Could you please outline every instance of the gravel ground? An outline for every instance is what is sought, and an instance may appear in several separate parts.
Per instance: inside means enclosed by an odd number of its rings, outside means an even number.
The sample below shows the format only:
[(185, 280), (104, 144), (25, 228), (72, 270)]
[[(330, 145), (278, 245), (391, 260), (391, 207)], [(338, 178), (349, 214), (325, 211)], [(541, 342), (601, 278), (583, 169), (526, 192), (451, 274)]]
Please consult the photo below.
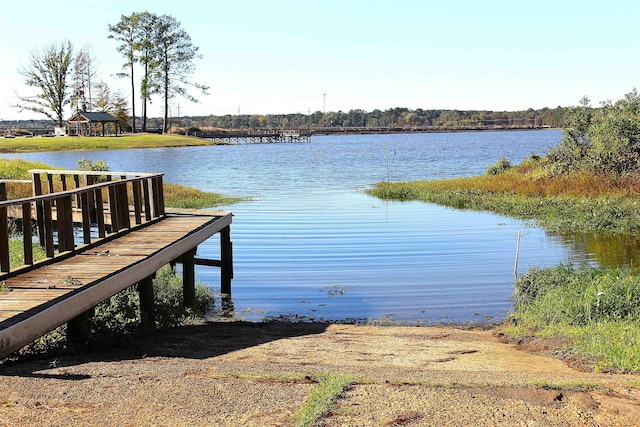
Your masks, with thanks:
[(230, 322), (191, 325), (157, 333), (132, 347), (6, 365), (0, 368), (0, 426), (289, 426), (316, 384), (314, 378), (321, 373), (346, 373), (357, 380), (339, 399), (331, 412), (318, 423), (324, 426), (458, 426), (464, 425), (545, 426), (640, 426), (640, 377), (632, 375), (596, 374), (573, 369), (562, 361), (522, 351), (501, 342), (494, 331), (473, 331), (451, 328), (399, 327), (279, 323), (261, 324)]

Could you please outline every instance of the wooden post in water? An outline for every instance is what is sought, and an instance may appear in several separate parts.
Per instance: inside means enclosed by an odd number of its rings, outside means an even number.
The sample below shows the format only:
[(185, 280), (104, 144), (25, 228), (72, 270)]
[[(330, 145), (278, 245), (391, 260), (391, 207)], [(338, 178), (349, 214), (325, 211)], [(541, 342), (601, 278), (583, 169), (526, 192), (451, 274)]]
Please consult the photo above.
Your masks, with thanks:
[(184, 307), (191, 308), (194, 306), (195, 296), (195, 257), (197, 248), (195, 248), (190, 250), (181, 257), (181, 259), (183, 270), (183, 303)]
[(231, 295), (231, 282), (233, 278), (233, 256), (232, 243), (230, 237), (230, 226), (227, 226), (220, 231), (220, 238), (221, 270), (221, 294)]

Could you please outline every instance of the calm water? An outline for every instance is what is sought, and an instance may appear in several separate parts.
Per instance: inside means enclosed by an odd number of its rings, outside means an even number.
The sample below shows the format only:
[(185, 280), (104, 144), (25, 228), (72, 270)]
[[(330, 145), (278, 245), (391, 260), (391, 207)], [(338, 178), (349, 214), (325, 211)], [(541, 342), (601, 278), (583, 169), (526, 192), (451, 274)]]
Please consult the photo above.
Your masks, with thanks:
[[(512, 219), (488, 213), (461, 211), (418, 202), (384, 202), (366, 195), (362, 190), (377, 182), (479, 175), (503, 156), (516, 163), (533, 153), (542, 154), (562, 139), (560, 130), (543, 131), (316, 137), (309, 144), (277, 144), (171, 148), (119, 151), (23, 154), (19, 157), (74, 169), (78, 159), (106, 160), (112, 170), (164, 172), (166, 181), (233, 195), (253, 196), (254, 200), (227, 207), (235, 213), (231, 230), (234, 243), (233, 301), (237, 315), (252, 320), (281, 316), (332, 320), (385, 318), (414, 322), (483, 322), (502, 319), (510, 308), (517, 234), (522, 232), (518, 269), (521, 274), (530, 266), (550, 266), (569, 261), (594, 262), (581, 236), (553, 236)], [(219, 281), (218, 269), (202, 267), (197, 270), (198, 279), (217, 288)], [(199, 247), (199, 256), (218, 258), (218, 241), (216, 236)]]

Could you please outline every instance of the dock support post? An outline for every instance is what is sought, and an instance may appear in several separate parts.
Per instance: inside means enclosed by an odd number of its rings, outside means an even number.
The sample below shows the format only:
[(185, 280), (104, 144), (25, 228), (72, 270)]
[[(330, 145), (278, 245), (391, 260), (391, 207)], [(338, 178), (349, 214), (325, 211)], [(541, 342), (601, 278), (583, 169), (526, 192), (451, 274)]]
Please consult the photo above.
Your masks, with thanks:
[(190, 250), (181, 257), (183, 274), (183, 303), (184, 307), (191, 308), (194, 306), (195, 296), (195, 257), (197, 248)]
[(94, 308), (91, 308), (75, 317), (67, 322), (67, 340), (72, 343), (79, 344), (84, 344), (87, 340), (89, 336), (90, 332), (89, 319), (93, 316), (94, 312)]
[(138, 282), (138, 291), (140, 300), (141, 320), (142, 329), (155, 330), (155, 306), (154, 301), (153, 280), (155, 277), (155, 273)]
[(230, 237), (230, 226), (227, 226), (220, 231), (220, 238), (221, 270), (221, 294), (231, 295), (231, 282), (233, 278), (233, 258), (232, 243)]

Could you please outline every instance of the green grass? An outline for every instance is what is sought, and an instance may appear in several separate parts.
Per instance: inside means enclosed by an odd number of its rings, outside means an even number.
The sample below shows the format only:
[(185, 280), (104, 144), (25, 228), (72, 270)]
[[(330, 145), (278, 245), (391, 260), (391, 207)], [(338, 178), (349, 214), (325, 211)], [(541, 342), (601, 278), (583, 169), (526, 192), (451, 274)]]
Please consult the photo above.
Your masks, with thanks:
[(250, 199), (247, 198), (226, 196), (219, 194), (206, 192), (177, 184), (165, 183), (164, 187), (165, 205), (168, 207), (190, 209), (201, 209), (233, 204)]
[[(9, 249), (10, 267), (12, 270), (23, 265), (24, 264), (23, 245), (22, 239), (9, 239)], [(46, 257), (46, 253), (44, 249), (35, 243), (33, 246), (33, 257), (35, 261), (43, 259)]]
[(0, 158), (0, 179), (24, 180), (31, 179), (31, 177), (27, 170), (34, 169), (56, 169), (56, 168), (44, 163), (23, 160), (18, 158)]
[(550, 338), (565, 343), (560, 353), (576, 355), (587, 360), (592, 360), (595, 370), (611, 369), (626, 372), (640, 372), (640, 277), (637, 271), (628, 269), (577, 267), (569, 265), (561, 265), (545, 269), (533, 268), (516, 280), (514, 295), (515, 308), (505, 322), (503, 329), (506, 335), (513, 339), (532, 337)]
[(5, 139), (0, 140), (0, 153), (12, 153), (46, 151), (82, 151), (142, 148), (171, 147), (214, 145), (218, 143), (189, 136), (177, 135), (145, 134), (137, 134), (135, 135), (110, 136), (102, 137), (72, 137), (68, 136), (60, 137), (40, 137)]
[(314, 389), (301, 409), (296, 413), (294, 427), (310, 427), (316, 425), (319, 420), (331, 410), (334, 404), (341, 394), (352, 384), (353, 380), (350, 376), (328, 373), (320, 376), (318, 385)]

